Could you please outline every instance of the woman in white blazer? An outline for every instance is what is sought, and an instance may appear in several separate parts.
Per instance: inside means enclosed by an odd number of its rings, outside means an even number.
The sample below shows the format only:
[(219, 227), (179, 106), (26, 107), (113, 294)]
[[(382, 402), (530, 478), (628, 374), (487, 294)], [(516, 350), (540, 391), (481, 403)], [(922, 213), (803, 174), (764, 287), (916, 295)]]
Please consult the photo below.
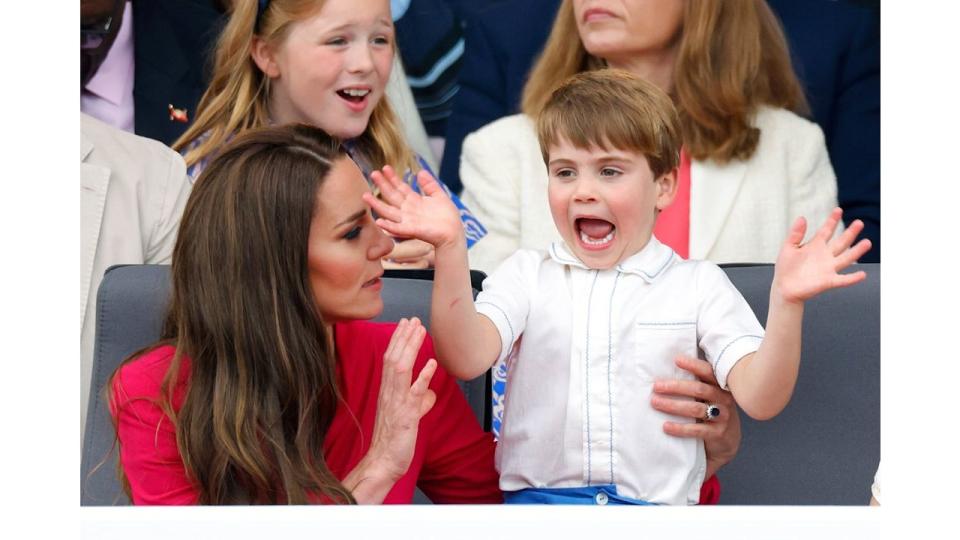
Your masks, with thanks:
[(558, 237), (546, 200), (547, 172), (532, 122), (555, 86), (577, 72), (611, 66), (630, 70), (666, 89), (680, 112), (686, 151), (690, 156), (689, 258), (718, 262), (773, 262), (794, 218), (803, 215), (811, 223), (822, 223), (837, 204), (837, 185), (820, 127), (798, 115), (808, 111), (802, 88), (793, 72), (786, 43), (778, 21), (763, 0), (644, 1), (563, 0), (543, 54), (534, 67), (524, 91), (522, 113), (493, 122), (464, 139), (460, 173), (464, 186), (463, 201), (488, 228), (488, 235), (470, 250), (470, 266), (489, 272), (518, 248), (544, 249)]

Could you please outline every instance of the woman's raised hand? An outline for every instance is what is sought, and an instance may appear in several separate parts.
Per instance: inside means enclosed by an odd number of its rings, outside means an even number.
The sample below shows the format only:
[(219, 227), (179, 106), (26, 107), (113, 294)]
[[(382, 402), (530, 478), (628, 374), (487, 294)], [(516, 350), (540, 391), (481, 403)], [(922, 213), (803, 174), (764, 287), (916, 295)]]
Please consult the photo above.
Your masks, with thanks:
[(428, 386), (437, 368), (436, 359), (430, 359), (411, 384), (413, 367), (426, 333), (425, 329), (417, 318), (401, 319), (392, 336), (385, 354), (376, 417), (370, 449), (366, 457), (378, 469), (395, 482), (408, 470), (414, 453), (420, 419), (433, 408), (437, 396)]
[(835, 208), (813, 238), (805, 244), (801, 245), (806, 229), (806, 220), (802, 217), (797, 219), (781, 249), (776, 262), (774, 276), (775, 289), (779, 291), (785, 301), (793, 303), (803, 302), (826, 290), (853, 285), (865, 279), (866, 273), (862, 271), (845, 274), (838, 273), (854, 263), (871, 248), (869, 239), (862, 239), (856, 245), (852, 244), (864, 226), (862, 221), (856, 220), (838, 238), (833, 238), (833, 234), (840, 221), (842, 213), (841, 208)]
[(425, 171), (420, 171), (417, 176), (417, 182), (423, 195), (417, 193), (399, 178), (390, 166), (386, 166), (380, 171), (374, 171), (370, 177), (380, 190), (380, 199), (367, 192), (363, 196), (364, 201), (378, 214), (377, 225), (395, 237), (420, 239), (436, 247), (454, 243), (465, 236), (459, 211), (434, 178)]

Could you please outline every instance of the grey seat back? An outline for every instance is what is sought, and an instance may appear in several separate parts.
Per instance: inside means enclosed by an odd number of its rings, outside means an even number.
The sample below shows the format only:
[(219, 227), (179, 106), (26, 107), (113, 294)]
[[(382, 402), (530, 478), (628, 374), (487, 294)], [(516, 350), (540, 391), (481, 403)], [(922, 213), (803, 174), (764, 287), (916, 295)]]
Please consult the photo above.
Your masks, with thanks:
[[(829, 291), (806, 303), (799, 377), (792, 400), (780, 415), (769, 421), (757, 422), (742, 413), (743, 433), (741, 447), (734, 461), (720, 470), (721, 504), (812, 505), (860, 505), (869, 502), (871, 484), (879, 461), (880, 439), (880, 264), (862, 264), (858, 268), (867, 271), (867, 280), (853, 287)], [(749, 302), (761, 323), (766, 322), (773, 266), (724, 267), (731, 280)]]
[(106, 272), (97, 295), (95, 343), (88, 411), (84, 436), (81, 463), (81, 505), (122, 505), (130, 504), (117, 479), (117, 450), (115, 444), (115, 432), (104, 389), (112, 373), (127, 356), (157, 341), (160, 334), (170, 292), (169, 267), (156, 265), (111, 266)]
[[(170, 287), (169, 265), (121, 265), (107, 270), (98, 292), (96, 332), (91, 389), (81, 460), (81, 505), (125, 505), (130, 503), (120, 486), (117, 475), (118, 454), (115, 444), (115, 433), (104, 388), (110, 377), (124, 358), (158, 340), (169, 301)], [(383, 281), (384, 311), (377, 320), (394, 321), (402, 317), (418, 316), (429, 327), (430, 298), (432, 273), (409, 273), (421, 279), (403, 279), (404, 273), (391, 272)], [(489, 380), (489, 376), (459, 383), (482, 426), (489, 426)], [(430, 502), (418, 490), (415, 502)], [(475, 273), (474, 281), (482, 281), (482, 273)]]

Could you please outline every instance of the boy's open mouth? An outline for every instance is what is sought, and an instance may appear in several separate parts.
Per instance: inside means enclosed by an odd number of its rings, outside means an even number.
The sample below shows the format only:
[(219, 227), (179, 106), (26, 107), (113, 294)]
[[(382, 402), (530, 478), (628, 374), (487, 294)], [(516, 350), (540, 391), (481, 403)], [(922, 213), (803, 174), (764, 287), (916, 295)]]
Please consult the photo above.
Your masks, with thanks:
[(602, 249), (611, 243), (616, 234), (616, 227), (611, 222), (597, 218), (577, 218), (574, 223), (576, 231), (581, 242), (588, 248)]

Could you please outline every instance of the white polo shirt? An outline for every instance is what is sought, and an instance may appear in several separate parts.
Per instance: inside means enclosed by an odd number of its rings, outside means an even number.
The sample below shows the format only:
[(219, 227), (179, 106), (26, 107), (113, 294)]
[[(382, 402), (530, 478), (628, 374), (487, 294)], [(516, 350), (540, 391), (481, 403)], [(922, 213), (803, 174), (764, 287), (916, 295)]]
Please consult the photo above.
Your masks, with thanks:
[(549, 252), (518, 250), (485, 280), (475, 306), (496, 325), (502, 340), (501, 361), (515, 346), (519, 348), (507, 361), (508, 381), (501, 435), (496, 457), (501, 490), (514, 491), (530, 487), (554, 488), (615, 483), (619, 494), (651, 502), (679, 505), (697, 504), (706, 468), (702, 440), (668, 436), (662, 429), (664, 421), (693, 422), (654, 410), (649, 403), (654, 380), (695, 378), (674, 365), (676, 355), (705, 357), (713, 366), (718, 382), (725, 388), (728, 371), (743, 356), (757, 350), (765, 332), (749, 306), (718, 266), (706, 261), (685, 261), (652, 236), (645, 248), (609, 271), (589, 269), (560, 242), (552, 244)]

